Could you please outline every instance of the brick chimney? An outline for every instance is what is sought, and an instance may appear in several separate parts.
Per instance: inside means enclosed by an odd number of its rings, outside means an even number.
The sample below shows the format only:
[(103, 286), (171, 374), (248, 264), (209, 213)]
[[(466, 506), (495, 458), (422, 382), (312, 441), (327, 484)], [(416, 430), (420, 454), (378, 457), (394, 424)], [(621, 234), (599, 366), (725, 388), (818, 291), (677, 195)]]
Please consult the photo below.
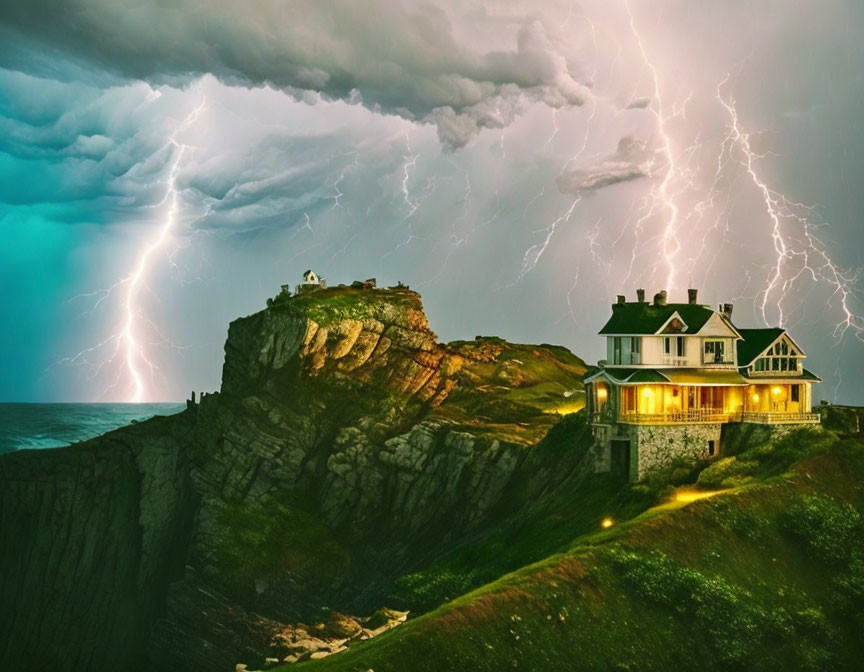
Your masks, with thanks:
[(645, 301), (645, 290), (640, 288), (636, 290), (637, 297), (637, 301), (640, 303), (644, 303)]
[(623, 295), (617, 295), (616, 303), (614, 304), (613, 305), (613, 309), (617, 308), (624, 305), (626, 301), (626, 297)]
[(663, 306), (667, 305), (667, 290), (662, 290), (654, 295), (654, 306)]
[(733, 304), (729, 303), (724, 303), (722, 307), (722, 314), (726, 319), (731, 320), (733, 311)]
[(692, 305), (697, 303), (698, 291), (697, 289), (692, 289), (688, 289), (688, 303)]

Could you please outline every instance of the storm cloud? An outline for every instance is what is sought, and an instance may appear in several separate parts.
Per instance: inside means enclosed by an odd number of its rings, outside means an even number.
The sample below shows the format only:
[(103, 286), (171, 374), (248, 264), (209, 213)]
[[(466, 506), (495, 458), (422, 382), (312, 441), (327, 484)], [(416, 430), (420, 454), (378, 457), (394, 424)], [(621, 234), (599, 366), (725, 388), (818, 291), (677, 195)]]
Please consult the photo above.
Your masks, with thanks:
[[(801, 223), (789, 216), (781, 222), (791, 253), (778, 261), (772, 219), (742, 160), (740, 142), (728, 142), (731, 117), (718, 99), (718, 82), (758, 155), (752, 167), (773, 193), (820, 207), (801, 213), (825, 217), (816, 231), (830, 257), (850, 280), (849, 306), (864, 315), (860, 221), (864, 192), (856, 187), (864, 168), (862, 48), (856, 27), (864, 25), (864, 5), (838, 0), (790, 6), (785, 0), (631, 3), (602, 0), (486, 0), (409, 2), (157, 0), (36, 0), (0, 3), (0, 284), (11, 289), (0, 308), (0, 354), (0, 399), (124, 400), (129, 383), (110, 339), (124, 313), (122, 287), (143, 247), (171, 216), (176, 220), (164, 249), (153, 255), (140, 301), (142, 338), (154, 365), (148, 399), (183, 399), (191, 389), (217, 389), (226, 323), (254, 311), (309, 267), (336, 283), (376, 276), (381, 285), (402, 281), (421, 291), (431, 324), (444, 341), (492, 333), (520, 342), (560, 342), (590, 362), (604, 356), (596, 328), (607, 318), (610, 298), (639, 286), (681, 298), (687, 283), (708, 303), (733, 301), (740, 326), (775, 325), (782, 316), (808, 354), (807, 366), (827, 379), (817, 398), (861, 399), (861, 381), (846, 373), (864, 367), (864, 351), (850, 329), (840, 347), (832, 334), (845, 317), (835, 288), (800, 268)], [(765, 302), (762, 293), (778, 262), (782, 278)]]
[(375, 110), (436, 124), (441, 141), (451, 148), (461, 147), (483, 127), (506, 127), (528, 104), (539, 100), (552, 107), (582, 105), (591, 92), (574, 77), (575, 68), (542, 21), (525, 16), (516, 31), (504, 31), (505, 38), (486, 45), (456, 36), (449, 12), (443, 7), (390, 0), (371, 0), (360, 3), (349, 0), (252, 0), (241, 4), (230, 0), (182, 0), (170, 3), (143, 3), (138, 0), (34, 0), (1, 5), (0, 64), (13, 67), (22, 60), (21, 52), (35, 45), (124, 78), (177, 83), (209, 73), (232, 85), (274, 86), (308, 101), (310, 90), (326, 97), (360, 103)]
[(593, 191), (616, 184), (651, 177), (651, 166), (659, 160), (659, 154), (649, 148), (648, 143), (631, 136), (627, 136), (621, 139), (615, 152), (591, 165), (566, 168), (556, 180), (557, 187), (562, 193), (575, 194)]

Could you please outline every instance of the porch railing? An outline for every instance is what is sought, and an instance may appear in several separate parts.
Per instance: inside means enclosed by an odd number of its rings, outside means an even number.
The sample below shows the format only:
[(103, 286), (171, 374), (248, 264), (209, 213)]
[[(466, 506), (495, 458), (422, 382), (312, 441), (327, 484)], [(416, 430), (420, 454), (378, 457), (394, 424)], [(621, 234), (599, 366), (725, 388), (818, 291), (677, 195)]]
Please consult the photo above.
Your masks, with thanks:
[(796, 368), (798, 369), (784, 370), (765, 370), (761, 371), (753, 369), (748, 373), (748, 376), (755, 377), (764, 377), (768, 378), (781, 377), (789, 377), (793, 378), (797, 376), (800, 377), (803, 375), (803, 368)]
[(729, 422), (734, 413), (728, 413), (715, 409), (691, 409), (686, 411), (667, 413), (655, 413), (651, 414), (624, 411), (621, 415), (619, 422), (630, 424), (679, 424), (702, 423), (720, 423)]
[(691, 409), (686, 411), (667, 413), (642, 413), (627, 411), (621, 413), (618, 422), (628, 424), (688, 424), (711, 423), (744, 422), (763, 424), (818, 424), (821, 416), (817, 413), (784, 413), (726, 412), (715, 409)]
[(821, 416), (817, 413), (793, 413), (777, 412), (773, 413), (769, 412), (764, 413), (752, 412), (743, 412), (735, 414), (738, 418), (738, 422), (746, 422), (764, 424), (818, 424)]

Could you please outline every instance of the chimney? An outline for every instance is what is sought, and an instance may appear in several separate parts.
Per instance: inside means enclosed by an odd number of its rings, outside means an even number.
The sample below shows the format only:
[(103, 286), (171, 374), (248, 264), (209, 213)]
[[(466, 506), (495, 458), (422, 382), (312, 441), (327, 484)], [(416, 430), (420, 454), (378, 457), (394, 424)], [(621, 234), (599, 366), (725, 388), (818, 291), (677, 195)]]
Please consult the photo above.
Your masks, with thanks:
[(733, 304), (729, 303), (724, 303), (721, 309), (721, 313), (726, 319), (731, 320), (733, 311)]
[(626, 299), (627, 298), (623, 295), (617, 295), (616, 303), (614, 304), (613, 305), (613, 310), (625, 305)]
[(688, 289), (688, 303), (692, 305), (697, 303), (698, 289)]
[(644, 303), (645, 301), (645, 290), (643, 289), (636, 289), (637, 299), (639, 303)]
[(660, 292), (654, 295), (654, 306), (665, 306), (667, 303), (667, 290), (661, 290)]

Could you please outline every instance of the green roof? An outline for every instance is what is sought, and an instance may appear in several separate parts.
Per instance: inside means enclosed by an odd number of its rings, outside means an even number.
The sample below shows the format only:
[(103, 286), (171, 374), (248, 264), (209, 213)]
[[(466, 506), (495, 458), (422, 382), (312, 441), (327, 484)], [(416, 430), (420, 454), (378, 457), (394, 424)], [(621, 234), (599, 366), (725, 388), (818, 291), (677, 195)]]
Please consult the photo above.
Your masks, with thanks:
[(642, 369), (612, 368), (606, 368), (585, 380), (589, 382), (604, 374), (613, 381), (623, 384), (654, 384), (717, 385), (747, 385), (749, 381), (736, 370), (722, 369), (717, 370), (692, 368)]
[(686, 333), (692, 334), (699, 331), (715, 312), (709, 307), (697, 304), (682, 303), (671, 303), (664, 306), (657, 306), (652, 303), (644, 302), (632, 302), (621, 304), (613, 304), (613, 312), (611, 317), (600, 331), (600, 335), (613, 334), (627, 335), (632, 334), (656, 334), (676, 311), (688, 327)]
[(697, 385), (744, 385), (748, 383), (747, 379), (736, 370), (726, 369), (718, 369), (714, 370), (710, 369), (685, 368), (677, 369), (662, 369), (663, 375), (667, 377), (669, 381), (674, 384)]
[(617, 382), (625, 382), (628, 378), (640, 369), (603, 368), (601, 368), (598, 372), (586, 378), (584, 382), (589, 382), (603, 375), (605, 375), (613, 380)]
[(626, 382), (631, 383), (669, 383), (669, 378), (659, 371), (652, 369), (642, 369), (635, 372), (632, 376), (628, 377)]
[(737, 329), (743, 340), (738, 342), (737, 349), (738, 366), (747, 367), (782, 334), (786, 331), (781, 328), (774, 327), (772, 328), (750, 329)]

